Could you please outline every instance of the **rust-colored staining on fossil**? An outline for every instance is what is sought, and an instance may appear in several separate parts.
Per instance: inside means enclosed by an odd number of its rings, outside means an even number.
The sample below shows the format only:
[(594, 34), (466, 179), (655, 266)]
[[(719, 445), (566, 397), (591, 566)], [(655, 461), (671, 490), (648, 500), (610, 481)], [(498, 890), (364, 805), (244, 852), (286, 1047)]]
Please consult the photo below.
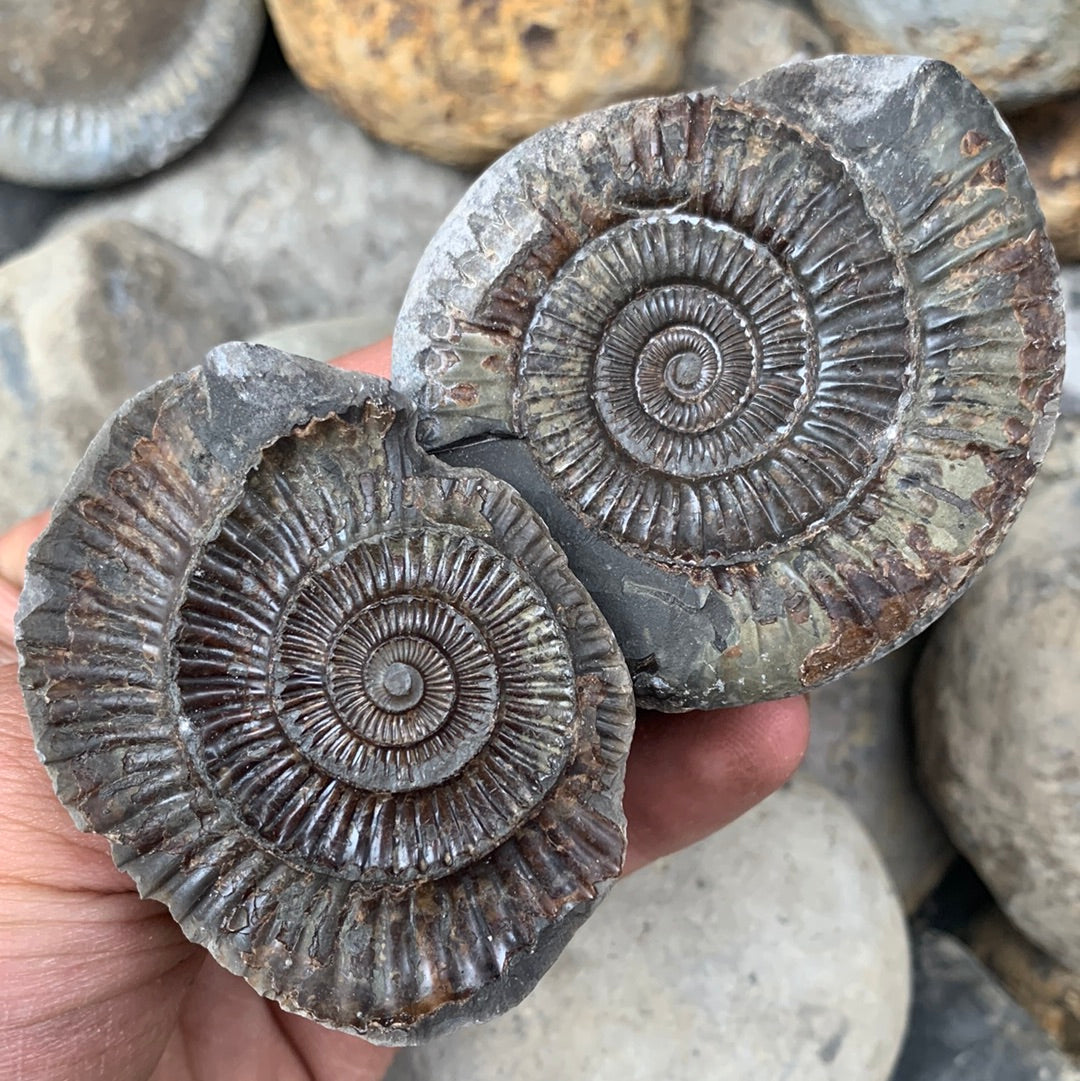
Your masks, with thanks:
[[(1063, 319), (1056, 264), (1024, 165), (999, 115), (978, 90), (947, 64), (907, 57), (836, 57), (779, 68), (722, 98), (707, 92), (622, 104), (549, 129), (510, 152), (478, 180), (423, 257), (395, 330), (394, 377), (421, 404), (421, 440), (445, 460), (482, 466), (510, 480), (541, 512), (616, 631), (643, 703), (671, 710), (733, 704), (797, 692), (895, 647), (941, 613), (1001, 540), (1045, 451), (1056, 412), (1062, 372)], [(465, 409), (454, 400), (461, 383), (478, 388)]]
[(990, 140), (988, 136), (976, 130), (970, 130), (965, 132), (961, 140), (961, 150), (964, 155), (968, 157), (978, 154), (989, 144)]
[(618, 874), (626, 844), (621, 787), (634, 716), (630, 678), (610, 631), (535, 513), (505, 483), (473, 470), (454, 471), (424, 454), (413, 441), (411, 409), (384, 383), (257, 347), (233, 344), (216, 349), (203, 367), (159, 384), (130, 402), (99, 435), (30, 556), (18, 624), (21, 676), (39, 754), (77, 824), (108, 836), (117, 862), (148, 896), (164, 901), (188, 936), (282, 1007), (380, 1043), (405, 1043), (503, 1011), (526, 994)]

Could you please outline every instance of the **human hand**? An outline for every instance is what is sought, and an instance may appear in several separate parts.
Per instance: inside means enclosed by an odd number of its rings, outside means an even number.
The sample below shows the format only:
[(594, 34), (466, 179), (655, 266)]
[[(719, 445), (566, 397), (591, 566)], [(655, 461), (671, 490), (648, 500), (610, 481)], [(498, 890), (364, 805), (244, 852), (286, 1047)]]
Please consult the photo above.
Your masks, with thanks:
[[(0, 1076), (25, 1081), (212, 1081), (254, 1077), (283, 1081), (375, 1081), (385, 1073), (394, 1052), (284, 1012), (213, 962), (202, 948), (189, 944), (162, 904), (140, 900), (131, 881), (114, 867), (104, 838), (79, 832), (53, 794), (49, 779), (36, 757), (16, 677), (13, 620), (27, 549), (48, 518), (41, 514), (0, 538)], [(808, 711), (801, 698), (673, 718), (641, 712), (628, 765), (625, 804), (629, 825), (628, 872), (718, 830), (780, 786), (798, 766), (808, 738)], [(381, 343), (339, 359), (340, 367), (389, 374), (389, 344)]]

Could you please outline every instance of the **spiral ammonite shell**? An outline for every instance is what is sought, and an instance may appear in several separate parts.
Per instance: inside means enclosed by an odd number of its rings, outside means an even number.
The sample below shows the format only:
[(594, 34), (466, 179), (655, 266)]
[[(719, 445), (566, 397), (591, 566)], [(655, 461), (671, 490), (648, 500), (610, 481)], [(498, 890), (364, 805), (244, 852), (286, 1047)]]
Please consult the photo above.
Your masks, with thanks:
[(626, 840), (621, 801), (625, 758), (633, 728), (633, 688), (612, 634), (534, 511), (507, 484), (478, 471), (450, 469), (415, 446), (412, 413), (386, 383), (257, 347), (236, 344), (216, 349), (202, 368), (159, 384), (127, 405), (98, 436), (31, 555), (18, 626), (22, 681), (40, 755), (77, 824), (109, 836), (117, 863), (134, 878), (142, 894), (165, 902), (188, 936), (283, 1007), (379, 1042), (404, 1043), (499, 1012), (523, 998), (619, 871)]
[(540, 132), (482, 175), (437, 235), (420, 263), (395, 330), (394, 377), (420, 403), (420, 440), (447, 461), (480, 465), (512, 481), (542, 514), (616, 632), (643, 702), (666, 710), (734, 704), (801, 691), (895, 647), (940, 614), (1002, 538), (1049, 442), (1062, 377), (1063, 319), (1055, 260), (1034, 195), (1012, 138), (989, 102), (948, 64), (905, 57), (835, 57), (778, 68), (724, 99), (707, 92), (624, 104)]

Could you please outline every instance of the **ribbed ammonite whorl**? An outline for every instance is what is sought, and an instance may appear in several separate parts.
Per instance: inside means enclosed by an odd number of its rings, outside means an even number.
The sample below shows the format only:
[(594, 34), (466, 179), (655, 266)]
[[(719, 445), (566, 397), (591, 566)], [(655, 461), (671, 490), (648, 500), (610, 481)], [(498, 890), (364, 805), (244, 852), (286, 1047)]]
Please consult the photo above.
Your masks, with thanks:
[(610, 630), (534, 511), (504, 483), (478, 471), (450, 469), (416, 447), (410, 412), (385, 383), (258, 347), (233, 344), (214, 350), (203, 367), (159, 384), (124, 407), (96, 439), (31, 555), (18, 624), (21, 676), (40, 755), (77, 824), (109, 836), (117, 863), (135, 879), (142, 894), (166, 902), (188, 936), (283, 1007), (383, 1043), (404, 1043), (499, 1012), (523, 998), (619, 871), (626, 839), (621, 800), (625, 757), (633, 727), (632, 684)]
[(989, 102), (948, 64), (903, 57), (834, 57), (776, 69), (723, 100), (707, 92), (624, 104), (548, 129), (515, 149), (480, 178), (437, 235), (420, 263), (395, 331), (394, 375), (421, 406), (420, 440), (448, 461), (480, 465), (512, 481), (542, 514), (619, 637), (642, 701), (666, 710), (732, 704), (797, 692), (897, 646), (939, 614), (996, 546), (1019, 504), (1050, 437), (1062, 375), (1063, 321), (1055, 261), (1026, 172), (1009, 133)]

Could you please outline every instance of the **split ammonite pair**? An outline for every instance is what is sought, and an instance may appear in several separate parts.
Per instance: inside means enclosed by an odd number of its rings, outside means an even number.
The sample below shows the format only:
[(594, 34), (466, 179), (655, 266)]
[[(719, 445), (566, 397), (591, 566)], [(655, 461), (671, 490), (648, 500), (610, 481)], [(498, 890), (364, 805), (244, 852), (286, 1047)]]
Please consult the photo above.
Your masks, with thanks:
[(394, 332), (396, 387), (252, 345), (221, 346), (202, 367), (157, 385), (122, 408), (93, 443), (30, 558), (18, 629), (23, 684), (40, 755), (78, 825), (104, 834), (144, 896), (163, 900), (191, 939), (284, 1007), (382, 1043), (407, 1043), (508, 1008), (531, 988), (619, 872), (626, 838), (620, 800), (635, 701), (670, 711), (744, 703), (806, 689), (891, 649), (939, 616), (1000, 541), (1047, 447), (1061, 384), (1063, 323), (1055, 262), (1021, 158), (995, 109), (950, 66), (920, 59), (835, 57), (771, 71), (725, 100), (706, 92), (624, 104), (559, 125), (521, 144), (479, 179), (424, 254)]

